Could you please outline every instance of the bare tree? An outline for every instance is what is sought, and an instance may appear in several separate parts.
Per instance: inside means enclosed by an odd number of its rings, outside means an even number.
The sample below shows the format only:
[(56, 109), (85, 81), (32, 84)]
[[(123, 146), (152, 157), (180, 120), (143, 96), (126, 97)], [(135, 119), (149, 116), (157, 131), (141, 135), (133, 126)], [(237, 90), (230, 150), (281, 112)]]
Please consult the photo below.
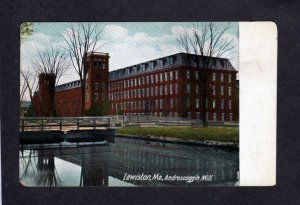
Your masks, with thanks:
[(202, 116), (204, 126), (207, 126), (208, 124), (205, 114), (206, 112), (206, 100), (208, 96), (209, 87), (208, 80), (208, 76), (209, 70), (213, 67), (214, 63), (213, 57), (223, 57), (228, 55), (236, 46), (235, 40), (229, 37), (226, 33), (230, 28), (231, 24), (229, 23), (224, 26), (221, 26), (216, 23), (212, 22), (206, 22), (202, 23), (197, 23), (192, 25), (194, 26), (190, 29), (186, 29), (177, 37), (177, 41), (180, 47), (184, 49), (188, 53), (198, 55), (193, 59), (195, 62), (197, 67), (201, 69), (200, 75), (200, 79), (199, 83), (202, 89), (202, 105), (203, 109)]
[[(66, 73), (69, 70), (70, 66), (70, 62), (64, 49), (63, 49), (59, 47), (50, 47), (52, 48), (42, 51), (38, 51), (36, 54), (32, 63), (33, 69), (35, 70), (36, 74), (41, 74), (50, 75), (54, 76), (54, 80), (49, 78), (47, 84), (50, 100), (51, 112), (46, 115), (54, 115), (55, 113), (55, 98), (54, 100), (55, 92), (55, 85), (57, 85), (62, 75)], [(46, 114), (45, 113), (44, 114), (42, 110), (42, 115)]]
[(23, 100), (26, 93), (27, 90), (31, 101), (32, 103), (33, 97), (33, 92), (37, 87), (38, 86), (37, 81), (37, 73), (34, 71), (27, 69), (26, 70), (22, 69), (21, 68), (20, 75), (20, 101), (24, 101)]
[(66, 52), (60, 47), (51, 47), (51, 48), (44, 51), (38, 51), (35, 56), (35, 58), (32, 64), (33, 67), (36, 72), (40, 74), (42, 73), (47, 74), (55, 74), (55, 85), (57, 85), (62, 75), (66, 73), (70, 68), (70, 61), (67, 56)]
[(103, 38), (104, 32), (104, 28), (100, 28), (94, 23), (82, 23), (79, 25), (70, 24), (70, 28), (69, 30), (63, 38), (67, 44), (67, 49), (72, 63), (75, 70), (79, 77), (81, 85), (82, 107), (82, 114), (84, 114), (85, 108), (84, 109), (85, 97), (85, 91), (87, 71), (87, 67), (86, 63), (87, 53), (96, 51), (100, 49), (104, 44), (100, 44), (100, 40)]

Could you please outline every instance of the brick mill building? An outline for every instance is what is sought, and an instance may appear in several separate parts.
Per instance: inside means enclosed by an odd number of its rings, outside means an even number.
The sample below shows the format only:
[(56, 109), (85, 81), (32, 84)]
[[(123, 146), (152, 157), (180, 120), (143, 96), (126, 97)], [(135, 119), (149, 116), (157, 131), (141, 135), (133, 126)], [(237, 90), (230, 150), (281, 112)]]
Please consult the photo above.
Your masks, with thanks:
[[(184, 53), (179, 53), (109, 72), (109, 55), (106, 53), (96, 53), (94, 52), (87, 55), (87, 62), (86, 93), (84, 106), (85, 110), (89, 110), (93, 103), (100, 104), (108, 101), (109, 111), (110, 115), (120, 114), (129, 115), (149, 115), (160, 116), (183, 117), (187, 118), (200, 119), (204, 116), (211, 121), (238, 121), (236, 82), (236, 76), (237, 72), (233, 67), (228, 59), (222, 58), (212, 58), (212, 65), (208, 72), (207, 94), (207, 99), (203, 99), (202, 88), (200, 77), (203, 70), (195, 62), (197, 58), (201, 59), (201, 56)], [(56, 114), (59, 116), (82, 116), (81, 85), (79, 80), (63, 84), (55, 87), (54, 101)], [(39, 80), (39, 91), (35, 93), (33, 104), (37, 115), (42, 115), (49, 114), (50, 105), (48, 104), (47, 89), (44, 87), (47, 82), (45, 74), (41, 74)], [(203, 104), (206, 108), (204, 114)]]

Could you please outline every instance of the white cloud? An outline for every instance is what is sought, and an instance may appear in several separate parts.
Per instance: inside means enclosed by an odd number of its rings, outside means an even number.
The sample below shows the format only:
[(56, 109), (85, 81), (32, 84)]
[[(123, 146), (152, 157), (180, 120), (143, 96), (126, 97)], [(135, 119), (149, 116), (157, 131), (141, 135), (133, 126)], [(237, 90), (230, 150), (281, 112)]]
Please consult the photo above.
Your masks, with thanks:
[(117, 25), (111, 24), (106, 26), (105, 25), (104, 31), (106, 36), (109, 37), (117, 39), (118, 38), (123, 38), (127, 36), (128, 35), (128, 31), (125, 27)]

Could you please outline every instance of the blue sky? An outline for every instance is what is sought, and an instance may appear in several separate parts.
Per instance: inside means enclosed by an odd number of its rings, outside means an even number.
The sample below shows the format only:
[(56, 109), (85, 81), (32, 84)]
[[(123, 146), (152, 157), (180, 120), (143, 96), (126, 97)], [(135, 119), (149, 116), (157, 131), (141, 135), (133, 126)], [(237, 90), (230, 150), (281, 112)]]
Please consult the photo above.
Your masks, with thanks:
[[(180, 52), (184, 52), (184, 50), (179, 47), (176, 39), (183, 29), (191, 29), (194, 23), (190, 22), (171, 22), (173, 23), (163, 22), (147, 23), (143, 22), (129, 23), (108, 22), (106, 23), (98, 23), (98, 28), (104, 30), (104, 35), (100, 43), (108, 43), (97, 51), (109, 53), (110, 57), (110, 70), (113, 70), (136, 64), (165, 56), (171, 55)], [(36, 52), (49, 48), (49, 45), (67, 47), (62, 36), (68, 31), (70, 23), (34, 23), (34, 33), (21, 42), (21, 69), (31, 69), (31, 63)], [(229, 58), (235, 68), (238, 69), (238, 23), (231, 23), (231, 27), (226, 34), (231, 38), (235, 39), (237, 43), (236, 49), (229, 55), (224, 57)], [(78, 79), (74, 69), (71, 68), (61, 79), (59, 84)], [(225, 23), (217, 23), (221, 26), (225, 25)]]

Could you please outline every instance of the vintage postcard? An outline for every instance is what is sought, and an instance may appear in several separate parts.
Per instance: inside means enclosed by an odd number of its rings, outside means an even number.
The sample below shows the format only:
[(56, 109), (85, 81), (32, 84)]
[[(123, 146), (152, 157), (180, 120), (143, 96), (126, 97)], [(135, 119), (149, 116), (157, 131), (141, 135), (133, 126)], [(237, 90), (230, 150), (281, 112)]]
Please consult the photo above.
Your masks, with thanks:
[[(127, 187), (136, 186), (167, 187), (268, 185), (275, 185), (275, 154), (276, 140), (273, 132), (265, 132), (277, 123), (264, 115), (266, 113), (276, 117), (276, 59), (277, 31), (273, 23), (205, 22), (106, 22), (59, 23), (27, 22), (21, 24), (20, 103), (19, 181), (22, 185), (30, 187), (79, 187), (86, 186)], [(267, 106), (261, 95), (275, 98)], [(260, 120), (269, 120), (269, 124), (253, 127)], [(260, 173), (252, 173), (260, 165)], [(260, 43), (264, 45), (259, 50), (255, 50)], [(267, 94), (259, 93), (267, 89)], [(253, 118), (254, 112), (259, 116)]]

